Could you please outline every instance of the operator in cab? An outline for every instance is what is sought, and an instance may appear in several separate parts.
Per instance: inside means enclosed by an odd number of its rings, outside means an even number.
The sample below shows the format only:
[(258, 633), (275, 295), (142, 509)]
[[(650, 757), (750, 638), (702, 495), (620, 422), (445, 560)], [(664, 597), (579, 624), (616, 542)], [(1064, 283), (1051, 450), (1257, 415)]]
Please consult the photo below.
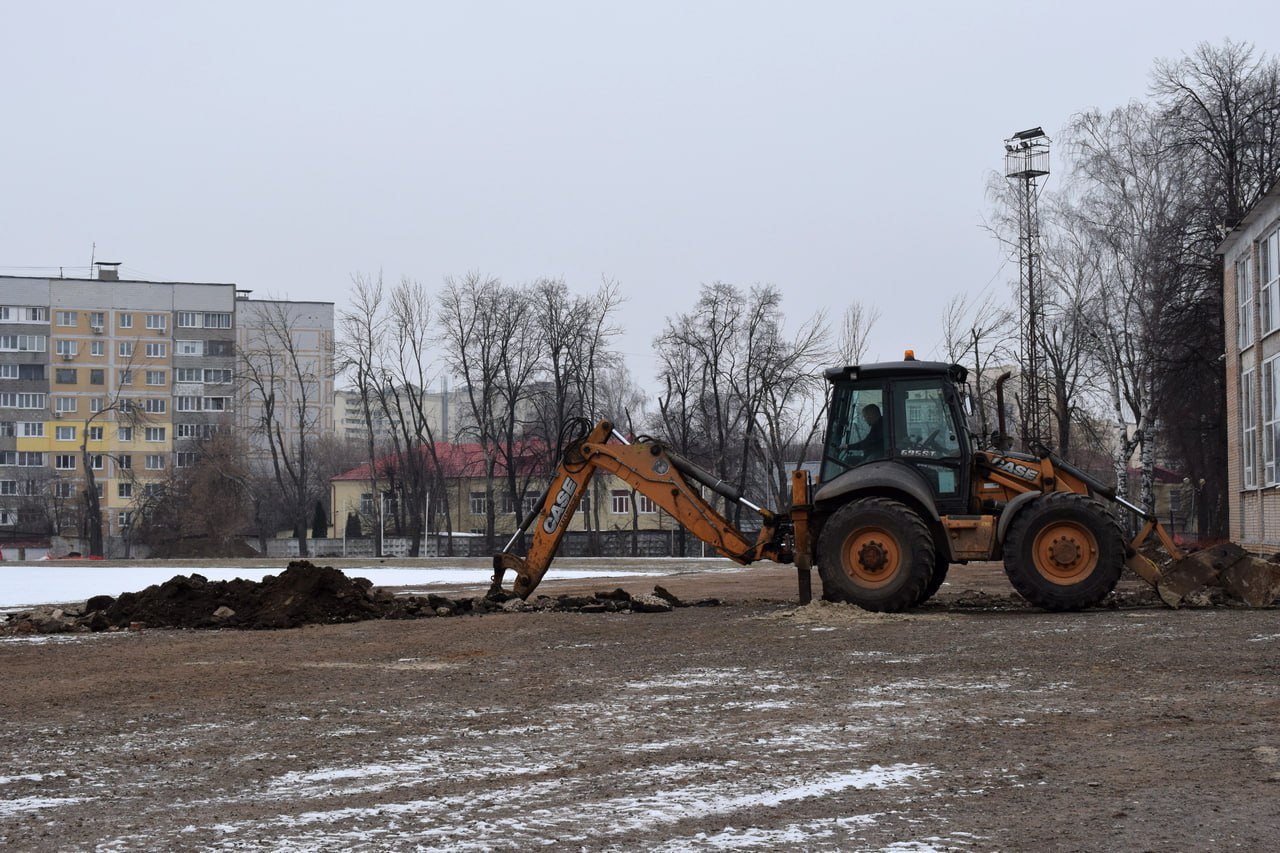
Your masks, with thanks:
[(861, 439), (845, 446), (845, 450), (861, 452), (863, 460), (881, 458), (885, 455), (884, 444), (883, 418), (879, 406), (872, 404), (867, 404), (861, 411), (862, 418), (868, 426), (868, 434)]

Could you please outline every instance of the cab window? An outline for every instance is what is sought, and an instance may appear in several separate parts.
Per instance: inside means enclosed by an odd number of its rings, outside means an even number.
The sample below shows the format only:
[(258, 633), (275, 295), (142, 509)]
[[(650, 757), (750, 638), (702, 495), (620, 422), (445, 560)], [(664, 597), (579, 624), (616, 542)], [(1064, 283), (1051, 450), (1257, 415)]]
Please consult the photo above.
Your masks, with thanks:
[(927, 460), (954, 460), (960, 457), (960, 437), (942, 388), (936, 381), (901, 381), (899, 398), (901, 409), (897, 422), (895, 442), (901, 456)]
[(841, 384), (833, 390), (831, 427), (827, 437), (822, 479), (828, 480), (843, 471), (866, 462), (884, 458), (887, 454), (886, 410), (884, 389), (882, 385), (864, 386)]

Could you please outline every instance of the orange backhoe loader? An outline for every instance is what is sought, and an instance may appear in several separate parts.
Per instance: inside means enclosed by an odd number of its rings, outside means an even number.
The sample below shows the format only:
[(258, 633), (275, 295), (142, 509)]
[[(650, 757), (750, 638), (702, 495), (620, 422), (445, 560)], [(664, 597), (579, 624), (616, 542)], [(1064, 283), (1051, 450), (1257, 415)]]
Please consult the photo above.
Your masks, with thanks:
[[(743, 565), (762, 560), (797, 565), (801, 602), (809, 602), (811, 567), (818, 567), (825, 599), (852, 603), (872, 611), (897, 612), (922, 604), (938, 590), (952, 564), (1002, 559), (1012, 586), (1033, 605), (1055, 612), (1095, 606), (1113, 590), (1126, 564), (1153, 586), (1172, 607), (1200, 588), (1229, 581), (1247, 589), (1236, 595), (1256, 604), (1269, 604), (1280, 591), (1280, 573), (1238, 550), (1215, 549), (1185, 558), (1156, 518), (1047, 449), (1035, 454), (980, 448), (966, 427), (962, 394), (967, 370), (959, 365), (913, 360), (836, 368), (824, 372), (830, 386), (828, 423), (818, 481), (805, 470), (792, 471), (790, 511), (776, 513), (746, 500), (737, 489), (648, 437), (629, 443), (608, 421), (582, 425), (578, 439), (571, 442), (540, 503), (541, 508), (495, 557), (494, 591), (500, 589), (506, 569), (515, 570), (514, 593), (527, 598), (543, 579), (594, 471), (608, 471), (648, 498), (719, 553)], [(750, 536), (735, 527), (702, 496), (699, 485), (760, 515), (759, 531)], [(1163, 570), (1138, 550), (1153, 534), (1174, 562)], [(1118, 508), (1133, 513), (1143, 523), (1135, 539), (1126, 541), (1117, 518)], [(534, 523), (528, 554), (519, 556), (511, 548)]]

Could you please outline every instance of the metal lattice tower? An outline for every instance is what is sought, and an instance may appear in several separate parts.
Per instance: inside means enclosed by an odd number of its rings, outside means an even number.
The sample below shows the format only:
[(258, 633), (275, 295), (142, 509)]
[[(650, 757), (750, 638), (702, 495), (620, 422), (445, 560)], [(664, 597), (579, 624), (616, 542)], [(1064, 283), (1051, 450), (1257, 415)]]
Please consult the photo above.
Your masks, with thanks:
[(1040, 127), (1018, 132), (1005, 141), (1005, 176), (1018, 184), (1019, 244), (1020, 270), (1018, 295), (1020, 330), (1020, 399), (1019, 440), (1023, 449), (1030, 450), (1037, 444), (1050, 445), (1052, 436), (1046, 382), (1048, 378), (1042, 341), (1045, 318), (1045, 297), (1042, 277), (1037, 178), (1049, 174), (1049, 139)]

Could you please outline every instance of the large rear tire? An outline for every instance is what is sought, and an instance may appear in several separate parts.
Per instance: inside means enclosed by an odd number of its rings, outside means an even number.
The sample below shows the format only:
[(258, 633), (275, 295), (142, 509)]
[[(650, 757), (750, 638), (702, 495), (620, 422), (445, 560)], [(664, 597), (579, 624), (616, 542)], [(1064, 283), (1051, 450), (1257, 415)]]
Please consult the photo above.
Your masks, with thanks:
[(819, 568), (825, 599), (852, 603), (870, 611), (895, 612), (906, 610), (920, 602), (934, 574), (935, 566), (934, 545), (928, 529), (919, 515), (902, 503), (884, 498), (865, 498), (852, 501), (840, 509), (823, 525), (818, 544)]
[(1004, 543), (1004, 568), (1012, 584), (1019, 594), (1035, 606), (1051, 611), (1079, 610), (1098, 604), (1114, 589), (1123, 568), (1125, 551), (1124, 540), (1117, 522), (1105, 506), (1096, 500), (1080, 494), (1059, 492), (1045, 495), (1033, 501), (1015, 517)]
[(934, 569), (929, 581), (917, 605), (925, 603), (936, 594), (946, 579), (950, 564), (949, 557), (938, 553), (935, 559)]

